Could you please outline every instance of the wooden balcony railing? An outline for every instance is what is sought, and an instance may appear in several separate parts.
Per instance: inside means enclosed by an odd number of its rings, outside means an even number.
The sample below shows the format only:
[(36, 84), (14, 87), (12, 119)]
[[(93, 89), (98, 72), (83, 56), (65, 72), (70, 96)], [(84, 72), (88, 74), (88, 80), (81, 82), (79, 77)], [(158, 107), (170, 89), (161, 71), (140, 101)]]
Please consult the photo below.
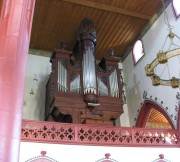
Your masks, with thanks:
[(179, 136), (180, 132), (176, 130), (169, 130), (136, 128), (120, 127), (95, 126), (91, 125), (75, 124), (69, 124), (50, 122), (39, 121), (23, 120), (22, 125), (22, 131), (21, 138), (22, 136), (22, 141), (37, 142), (67, 144), (93, 145), (117, 146), (136, 146), (134, 147), (140, 146), (147, 147), (145, 146), (176, 147), (180, 147)]

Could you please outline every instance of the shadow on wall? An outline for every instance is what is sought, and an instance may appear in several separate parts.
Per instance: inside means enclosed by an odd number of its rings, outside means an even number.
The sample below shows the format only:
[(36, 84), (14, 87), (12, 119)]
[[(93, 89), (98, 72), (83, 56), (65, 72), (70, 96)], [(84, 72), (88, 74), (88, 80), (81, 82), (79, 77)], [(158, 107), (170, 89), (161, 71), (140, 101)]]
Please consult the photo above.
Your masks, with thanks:
[(138, 113), (139, 112), (137, 112), (140, 107), (141, 98), (142, 92), (140, 92), (140, 81), (138, 81), (135, 74), (133, 76), (133, 81), (132, 86), (127, 87), (127, 100), (129, 112), (130, 125), (133, 126), (135, 126), (136, 121), (136, 117)]

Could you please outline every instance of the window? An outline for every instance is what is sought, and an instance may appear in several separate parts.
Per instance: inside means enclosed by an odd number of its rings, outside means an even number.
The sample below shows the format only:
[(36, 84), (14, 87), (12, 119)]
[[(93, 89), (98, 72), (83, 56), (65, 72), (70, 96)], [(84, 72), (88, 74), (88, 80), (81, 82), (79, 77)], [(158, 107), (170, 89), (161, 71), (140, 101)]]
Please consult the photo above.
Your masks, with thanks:
[(180, 16), (180, 0), (173, 0), (172, 3), (173, 8), (176, 18), (179, 18)]
[(132, 50), (134, 63), (135, 64), (144, 56), (144, 52), (143, 45), (141, 40), (137, 40), (134, 45), (133, 48), (133, 52)]

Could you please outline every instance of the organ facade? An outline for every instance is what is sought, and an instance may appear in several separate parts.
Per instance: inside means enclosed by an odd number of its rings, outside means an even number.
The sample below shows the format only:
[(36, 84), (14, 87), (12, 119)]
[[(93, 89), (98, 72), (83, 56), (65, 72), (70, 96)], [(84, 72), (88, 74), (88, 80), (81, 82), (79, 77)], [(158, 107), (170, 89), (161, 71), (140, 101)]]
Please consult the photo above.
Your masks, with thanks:
[(123, 112), (123, 92), (122, 87), (123, 83), (121, 70), (118, 67), (119, 58), (114, 56), (114, 52), (111, 48), (109, 55), (97, 63), (95, 59), (96, 35), (96, 31), (93, 24), (91, 20), (87, 19), (82, 20), (77, 33), (77, 40), (76, 45), (73, 51), (69, 51), (65, 50), (63, 46), (59, 49), (55, 49), (51, 57), (50, 61), (52, 64), (52, 72), (46, 87), (46, 108), (45, 119), (49, 121), (53, 121), (69, 123), (90, 124), (111, 125), (115, 125), (115, 121)]

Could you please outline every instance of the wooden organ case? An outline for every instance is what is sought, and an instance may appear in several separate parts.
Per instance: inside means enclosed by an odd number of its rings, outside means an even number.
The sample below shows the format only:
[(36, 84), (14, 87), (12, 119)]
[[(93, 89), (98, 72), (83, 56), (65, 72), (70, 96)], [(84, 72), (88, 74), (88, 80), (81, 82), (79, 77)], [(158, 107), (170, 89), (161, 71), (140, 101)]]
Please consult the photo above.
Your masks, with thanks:
[(119, 58), (113, 56), (113, 50), (109, 56), (104, 58), (97, 64), (95, 58), (94, 54), (94, 50), (96, 45), (96, 32), (93, 25), (92, 21), (88, 19), (84, 19), (81, 23), (78, 32), (76, 47), (74, 52), (68, 51), (63, 49), (63, 47), (60, 49), (55, 49), (51, 56), (50, 61), (52, 64), (52, 71), (50, 77), (46, 86), (46, 101), (45, 120), (52, 121), (69, 123), (86, 124), (109, 125), (114, 125), (115, 121), (123, 112), (122, 84), (122, 76), (121, 71), (118, 67)]

